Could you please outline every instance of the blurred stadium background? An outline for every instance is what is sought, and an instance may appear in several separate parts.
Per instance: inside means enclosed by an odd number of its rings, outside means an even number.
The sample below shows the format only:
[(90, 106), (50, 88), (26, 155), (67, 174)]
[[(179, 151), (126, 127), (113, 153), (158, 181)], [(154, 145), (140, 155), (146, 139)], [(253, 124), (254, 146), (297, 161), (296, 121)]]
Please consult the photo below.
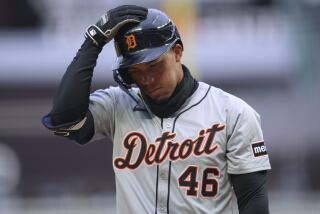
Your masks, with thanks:
[[(63, 73), (82, 42), (85, 28), (96, 21), (106, 10), (121, 4), (136, 4), (163, 9), (174, 19), (180, 29), (185, 46), (184, 61), (190, 67), (197, 78), (219, 87), (244, 99), (259, 112), (262, 118), (262, 125), (273, 169), (269, 174), (270, 204), (271, 213), (287, 214), (312, 214), (319, 213), (320, 207), (320, 130), (319, 126), (320, 88), (320, 0), (164, 0), (134, 1), (98, 0), (92, 1), (76, 0), (1, 0), (0, 7), (0, 214), (41, 213), (73, 213), (82, 214), (115, 213), (115, 188), (112, 164), (112, 144), (108, 139), (84, 146), (80, 146), (70, 141), (54, 136), (42, 127), (39, 119), (50, 110), (51, 102)], [(115, 58), (112, 44), (108, 44), (104, 49), (98, 61), (94, 77), (92, 90), (115, 84), (112, 78), (111, 68)]]

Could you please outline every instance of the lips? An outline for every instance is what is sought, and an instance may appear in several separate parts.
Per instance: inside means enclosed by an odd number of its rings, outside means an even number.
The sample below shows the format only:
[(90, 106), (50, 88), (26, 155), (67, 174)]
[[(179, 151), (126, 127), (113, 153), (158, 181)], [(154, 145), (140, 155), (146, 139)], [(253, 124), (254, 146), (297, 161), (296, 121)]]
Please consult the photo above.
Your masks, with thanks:
[(148, 93), (149, 96), (154, 95), (162, 88), (157, 88), (155, 89), (149, 90)]

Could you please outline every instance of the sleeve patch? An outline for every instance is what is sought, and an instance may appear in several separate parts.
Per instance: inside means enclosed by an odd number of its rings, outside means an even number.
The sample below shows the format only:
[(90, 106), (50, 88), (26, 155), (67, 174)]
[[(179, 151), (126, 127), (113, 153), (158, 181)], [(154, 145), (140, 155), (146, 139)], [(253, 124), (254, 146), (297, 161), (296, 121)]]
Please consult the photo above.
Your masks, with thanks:
[(264, 141), (259, 141), (261, 142), (255, 142), (251, 144), (254, 157), (259, 157), (265, 155), (267, 155), (267, 150), (265, 144), (264, 146)]

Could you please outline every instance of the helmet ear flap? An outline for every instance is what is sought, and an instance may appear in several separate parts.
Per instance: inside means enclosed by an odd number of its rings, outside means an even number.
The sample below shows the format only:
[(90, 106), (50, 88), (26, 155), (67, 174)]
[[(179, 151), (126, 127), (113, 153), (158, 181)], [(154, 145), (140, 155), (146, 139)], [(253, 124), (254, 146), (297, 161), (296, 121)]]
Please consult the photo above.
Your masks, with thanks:
[(126, 84), (128, 83), (124, 81), (120, 73), (119, 74), (119, 70), (113, 70), (113, 77), (114, 79), (120, 87), (122, 89), (126, 91), (127, 90), (131, 88), (131, 84)]
[[(130, 85), (128, 81), (128, 78), (126, 82), (121, 75), (119, 70), (114, 70), (113, 73), (114, 80), (118, 83), (119, 87), (133, 99), (138, 105), (141, 104), (141, 98), (135, 93), (131, 87), (131, 83)], [(121, 73), (124, 74), (124, 77), (125, 79), (130, 76), (126, 74), (127, 73), (122, 71)]]
[(123, 69), (119, 69), (119, 73), (121, 77), (123, 82), (128, 85), (132, 85), (134, 83), (129, 73), (127, 68), (121, 68)]

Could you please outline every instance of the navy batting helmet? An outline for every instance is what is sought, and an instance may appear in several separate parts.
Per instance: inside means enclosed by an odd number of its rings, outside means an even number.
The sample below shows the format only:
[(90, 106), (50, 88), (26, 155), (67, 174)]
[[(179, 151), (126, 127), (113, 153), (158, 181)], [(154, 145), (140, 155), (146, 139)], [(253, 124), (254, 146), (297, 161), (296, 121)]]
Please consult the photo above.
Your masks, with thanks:
[(115, 65), (113, 69), (115, 81), (119, 84), (122, 89), (129, 89), (132, 83), (131, 79), (127, 72), (127, 68), (133, 65), (149, 62), (158, 59), (163, 54), (167, 52), (172, 46), (178, 42), (182, 45), (182, 42), (178, 31), (175, 25), (166, 14), (156, 9), (148, 9), (147, 18), (138, 24), (122, 27), (114, 39), (117, 56)]

